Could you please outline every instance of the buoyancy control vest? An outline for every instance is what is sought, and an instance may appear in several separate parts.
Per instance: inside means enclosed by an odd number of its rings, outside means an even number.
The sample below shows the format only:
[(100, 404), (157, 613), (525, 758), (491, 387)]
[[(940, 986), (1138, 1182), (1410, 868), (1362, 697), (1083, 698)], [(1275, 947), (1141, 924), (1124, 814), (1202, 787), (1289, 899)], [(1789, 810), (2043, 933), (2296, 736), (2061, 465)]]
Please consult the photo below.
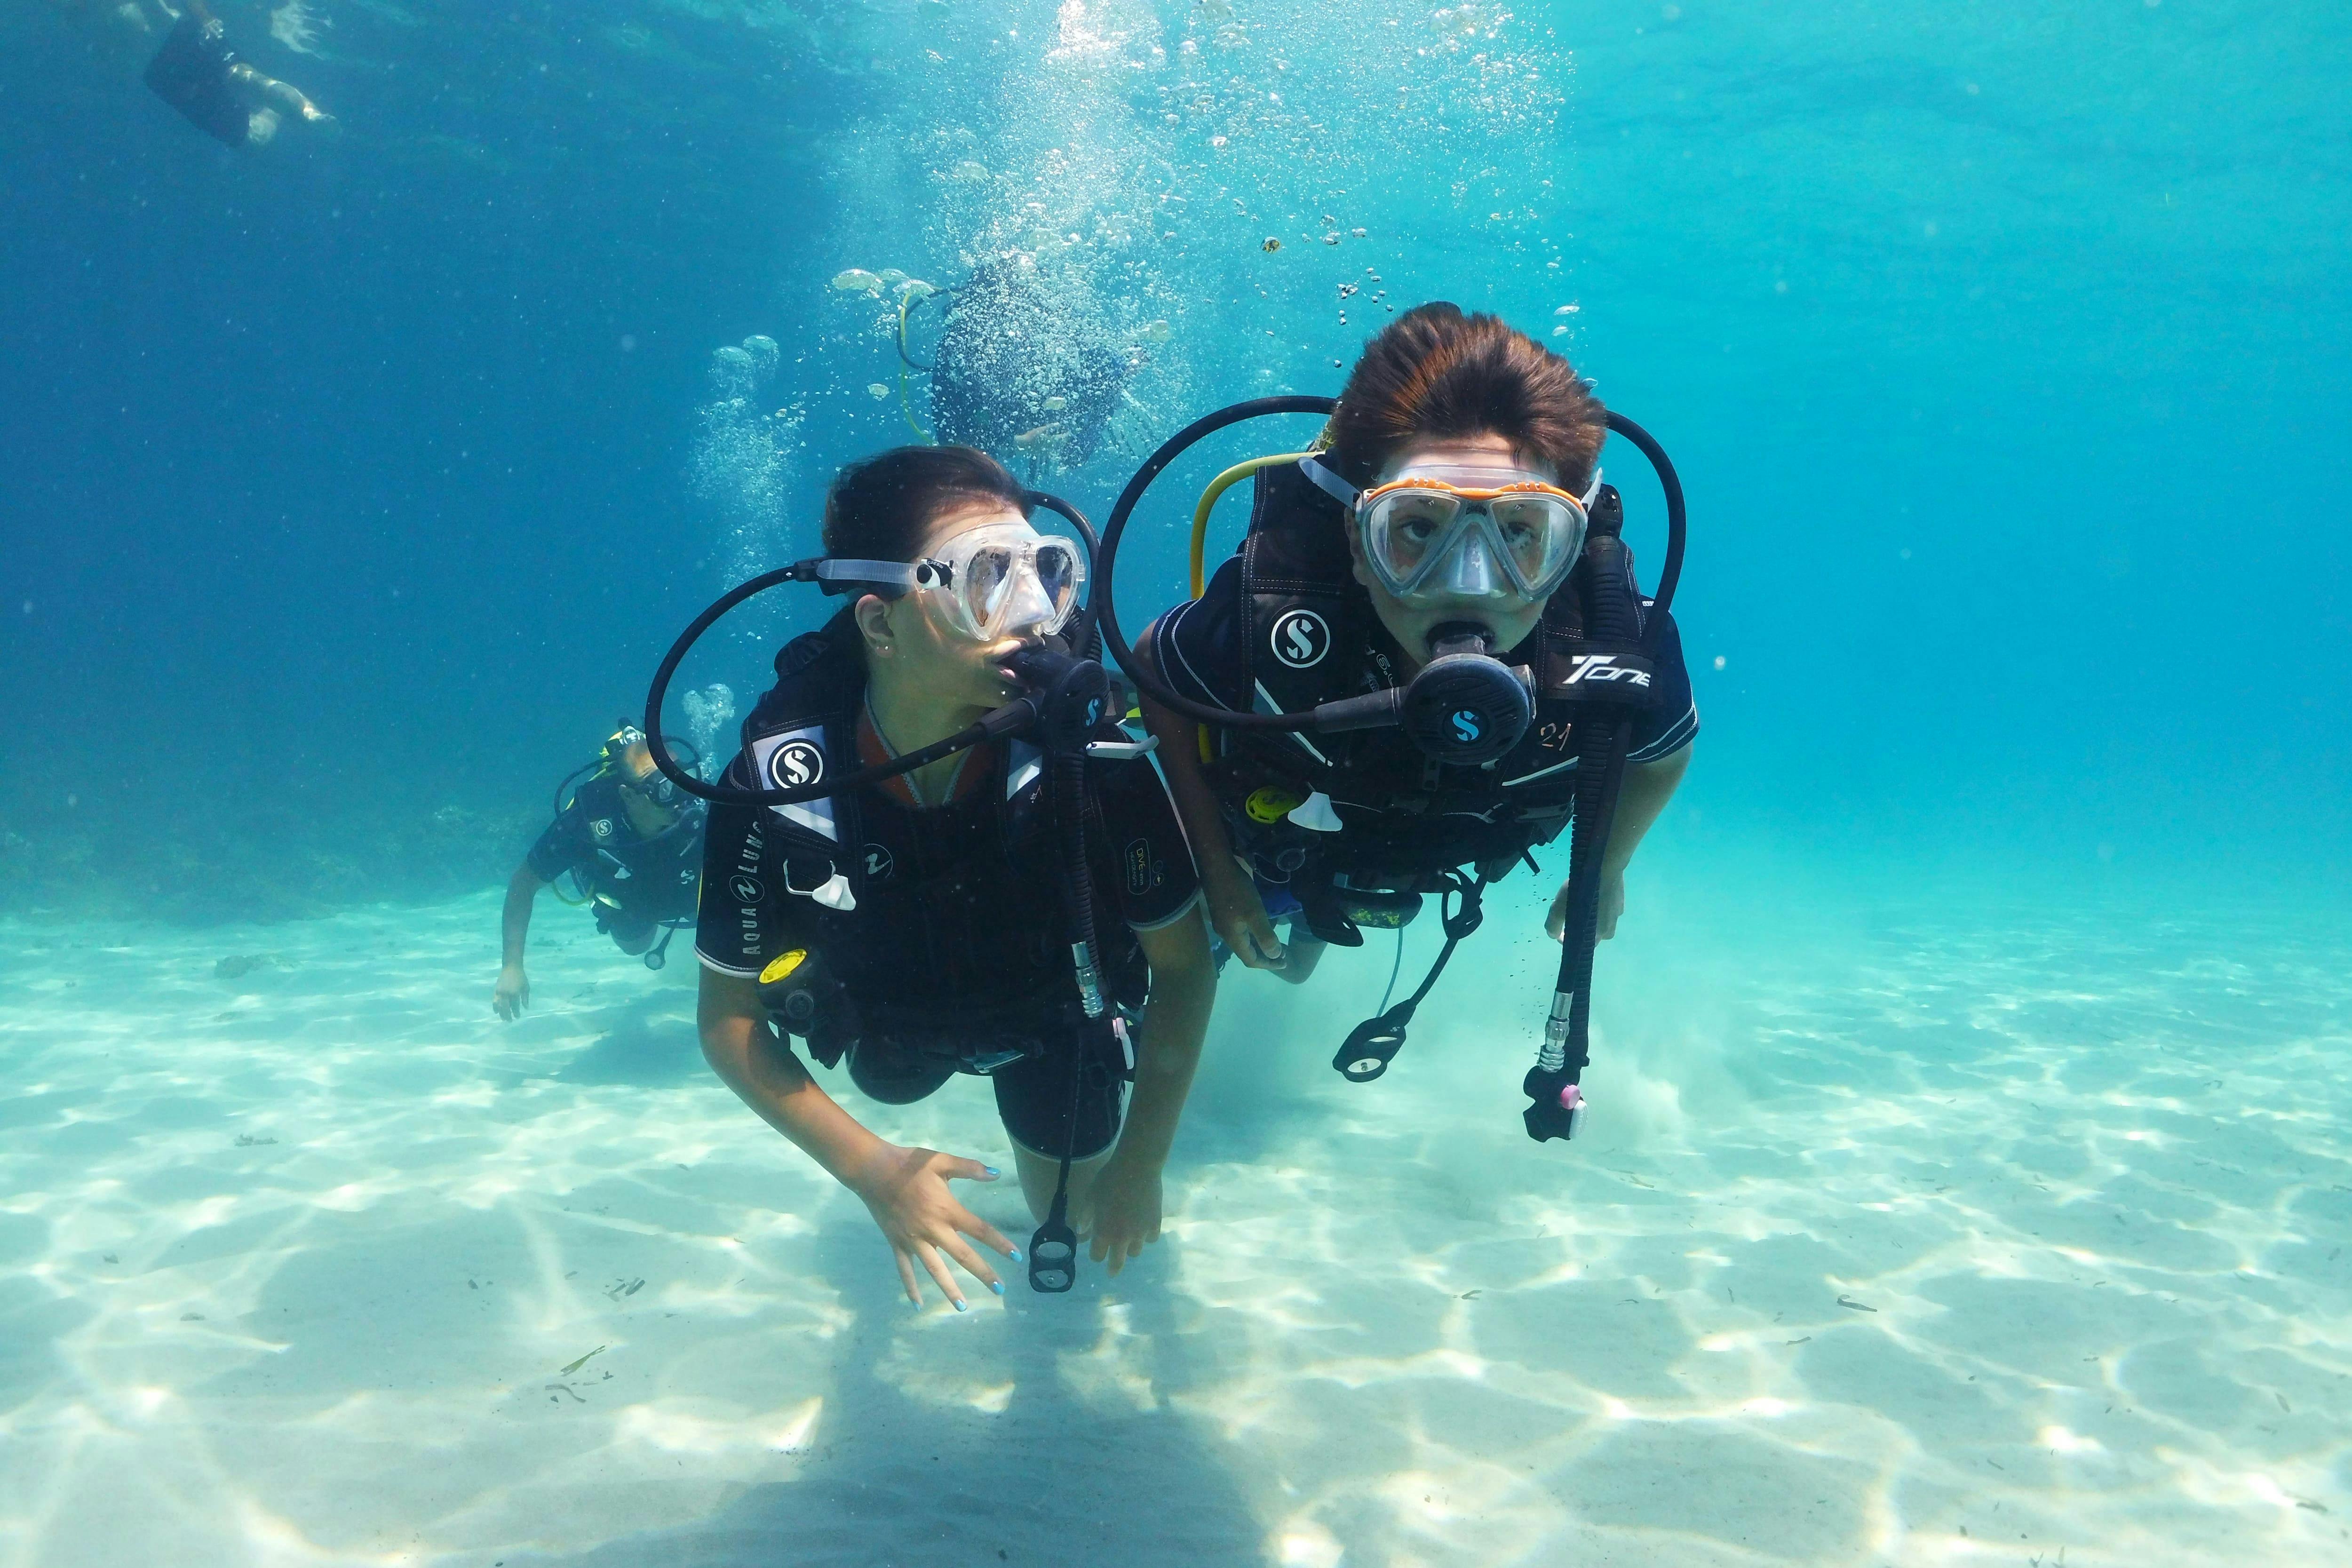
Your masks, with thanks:
[[(1036, 746), (1017, 738), (1005, 742), (983, 795), (902, 816), (912, 841), (893, 848), (866, 837), (859, 790), (763, 809), (758, 868), (737, 873), (760, 878), (785, 909), (761, 958), (768, 966), (793, 951), (809, 955), (784, 974), (808, 999), (793, 1023), (827, 1067), (858, 1038), (885, 1038), (935, 1054), (951, 1055), (969, 1069), (1057, 1048), (1074, 1029), (1078, 999), (1068, 989), (1070, 956), (1060, 931), (1061, 869), (1048, 819), (1045, 757)], [(820, 782), (838, 759), (854, 759), (866, 680), (856, 628), (845, 611), (822, 628), (793, 639), (776, 657), (777, 679), (743, 724), (743, 762), (754, 779), (790, 787)], [(1117, 922), (1101, 935), (1104, 988), (1126, 1008), (1141, 1006), (1149, 970), (1133, 932)], [(1092, 790), (1087, 797), (1088, 868), (1097, 889), (1111, 876)], [(1102, 738), (1126, 738), (1106, 723)]]
[[(1585, 633), (1595, 595), (1629, 599), (1638, 626), (1643, 613), (1621, 532), (1623, 505), (1614, 487), (1603, 484), (1591, 508), (1586, 554), (1549, 601), (1528, 641), (1501, 658), (1529, 657), (1537, 711), (1525, 738), (1493, 764), (1465, 766), (1436, 763), (1390, 731), (1307, 732), (1231, 729), (1205, 770), (1237, 842), (1263, 879), (1292, 886), (1319, 933), (1349, 940), (1353, 921), (1331, 931), (1334, 912), (1366, 914), (1379, 904), (1345, 893), (1437, 891), (1450, 869), (1473, 866), (1482, 880), (1494, 880), (1560, 832), (1572, 816), (1580, 721), (1593, 690), (1619, 684), (1634, 702), (1649, 699), (1651, 671), (1640, 658), (1594, 648)], [(1287, 463), (1258, 472), (1250, 526), (1240, 552), (1240, 634), (1249, 687), (1261, 711), (1299, 712), (1402, 679), (1363, 590), (1353, 582), (1340, 505)], [(1336, 911), (1320, 893), (1336, 879), (1344, 892)]]
[[(1113, 565), (1127, 525), (1153, 483), (1183, 453), (1220, 430), (1266, 416), (1331, 415), (1337, 400), (1303, 394), (1257, 397), (1203, 416), (1164, 441), (1129, 478), (1106, 521), (1097, 557), (1098, 629), (1112, 653), (1145, 693), (1171, 711), (1226, 731), (1239, 768), (1255, 764), (1275, 781), (1242, 792), (1229, 776), (1221, 795), (1238, 801), (1241, 815), (1263, 827), (1285, 821), (1342, 837), (1334, 855), (1359, 868), (1362, 877), (1437, 877), (1452, 897), (1443, 918), (1446, 942), (1421, 986), (1404, 1000), (1358, 1026), (1332, 1065), (1354, 1081), (1380, 1078), (1402, 1044), (1406, 1026), (1462, 940), (1478, 924), (1479, 899), (1491, 878), (1509, 868), (1500, 851), (1526, 848), (1559, 832), (1559, 783), (1510, 802), (1506, 795), (1569, 774), (1566, 820), (1572, 826), (1562, 956), (1535, 1063), (1523, 1080), (1526, 1129), (1537, 1141), (1574, 1137), (1586, 1110), (1579, 1079), (1588, 1064), (1591, 995), (1602, 864), (1628, 755), (1634, 709), (1654, 700), (1658, 618), (1646, 614), (1622, 536), (1622, 498), (1595, 494), (1582, 555), (1564, 589), (1546, 605), (1534, 650), (1539, 668), (1512, 671), (1481, 638), (1433, 628), (1431, 658), (1406, 683), (1336, 698), (1320, 697), (1314, 678), (1290, 691), (1291, 706), (1265, 680), (1320, 665), (1349, 620), (1345, 535), (1329, 506), (1262, 481), (1244, 554), (1250, 690), (1241, 710), (1175, 690), (1118, 626)], [(1357, 868), (1303, 878), (1302, 892), (1332, 893), (1320, 917), (1309, 907), (1309, 926), (1331, 941), (1360, 941), (1357, 923), (1400, 925), (1418, 908), (1419, 893), (1356, 889)], [(1606, 414), (1612, 434), (1626, 438), (1646, 457), (1664, 489), (1667, 543), (1654, 601), (1660, 613), (1672, 605), (1685, 554), (1685, 503), (1679, 479), (1660, 443), (1624, 415)], [(1323, 738), (1400, 727), (1423, 756), (1411, 763), (1324, 749)], [(1194, 511), (1195, 596), (1202, 540), (1214, 499), (1241, 474), (1314, 458), (1314, 452), (1257, 458), (1218, 476)], [(1368, 798), (1352, 844), (1329, 791), (1313, 792), (1292, 806), (1284, 799), (1300, 782), (1335, 784)], [(1512, 752), (1530, 734), (1575, 758), (1520, 768)], [(1468, 842), (1445, 845), (1433, 825), (1476, 823)], [(1294, 752), (1232, 740), (1298, 734)], [(1310, 851), (1295, 842), (1276, 857), (1304, 871)], [(1330, 914), (1343, 884), (1361, 910)], [(1315, 482), (1356, 494), (1316, 462)], [(1464, 785), (1446, 776), (1475, 765), (1488, 775)]]
[[(797, 642), (778, 658), (779, 682), (744, 726), (748, 787), (709, 784), (680, 766), (660, 734), (664, 694), (698, 639), (737, 605), (786, 583), (817, 584), (832, 595), (870, 587), (872, 562), (814, 557), (762, 573), (728, 590), (692, 620), (657, 666), (646, 701), (647, 747), (656, 767), (677, 788), (702, 800), (771, 809), (788, 893), (839, 914), (854, 909), (858, 876), (874, 881), (848, 847), (862, 843), (850, 823), (856, 789), (995, 740), (1024, 738), (1043, 749), (1038, 782), (1044, 786), (1069, 962), (1055, 979), (1075, 985), (1075, 1005), (1066, 1005), (1071, 1112), (1053, 1198), (1027, 1251), (1033, 1289), (1066, 1293), (1076, 1279), (1077, 1238), (1067, 1215), (1087, 1045), (1107, 1053), (1114, 1042), (1131, 1068), (1133, 1048), (1118, 1003), (1128, 995), (1139, 1001), (1146, 973), (1138, 949), (1130, 963), (1105, 946), (1095, 916), (1095, 888), (1100, 878), (1087, 819), (1096, 808), (1086, 769), (1094, 759), (1133, 761), (1153, 748), (1101, 721), (1118, 710), (1099, 662), (1091, 605), (1058, 635), (1024, 645), (1007, 656), (1004, 669), (1018, 689), (1011, 699), (962, 730), (872, 767), (854, 763), (855, 701), (864, 681), (860, 641), (847, 615), (835, 617), (816, 643)], [(830, 999), (849, 1006), (855, 999), (845, 983), (815, 984), (825, 965), (807, 948), (779, 952), (761, 971), (760, 992), (772, 1017), (793, 1033), (806, 1034)], [(1022, 509), (1045, 508), (1067, 521), (1092, 563), (1098, 549), (1091, 525), (1069, 502), (1028, 490)], [(1123, 925), (1115, 942), (1134, 942)], [(746, 901), (764, 898), (763, 883)]]

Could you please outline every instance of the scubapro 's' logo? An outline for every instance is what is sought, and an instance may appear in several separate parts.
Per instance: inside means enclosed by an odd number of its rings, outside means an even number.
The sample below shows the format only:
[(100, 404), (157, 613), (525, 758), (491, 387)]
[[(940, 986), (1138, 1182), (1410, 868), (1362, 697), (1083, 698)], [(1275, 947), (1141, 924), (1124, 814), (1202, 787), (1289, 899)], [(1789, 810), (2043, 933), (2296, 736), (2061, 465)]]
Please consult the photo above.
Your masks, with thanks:
[(895, 859), (888, 847), (877, 842), (868, 842), (863, 847), (864, 872), (868, 881), (881, 881), (889, 878), (895, 867)]
[(1462, 710), (1451, 714), (1450, 721), (1457, 742), (1465, 745), (1475, 743), (1483, 735), (1483, 727), (1475, 712), (1468, 710)]
[(731, 878), (729, 884), (730, 893), (740, 905), (752, 906), (759, 904), (764, 897), (764, 886), (758, 879), (751, 875), (739, 873)]
[(1304, 669), (1320, 662), (1328, 652), (1331, 639), (1328, 626), (1316, 612), (1295, 608), (1277, 618), (1270, 631), (1270, 646), (1276, 659), (1289, 668)]
[(810, 742), (795, 740), (782, 744), (772, 756), (769, 766), (770, 776), (776, 786), (786, 789), (795, 789), (820, 782), (825, 772), (824, 755), (821, 749)]

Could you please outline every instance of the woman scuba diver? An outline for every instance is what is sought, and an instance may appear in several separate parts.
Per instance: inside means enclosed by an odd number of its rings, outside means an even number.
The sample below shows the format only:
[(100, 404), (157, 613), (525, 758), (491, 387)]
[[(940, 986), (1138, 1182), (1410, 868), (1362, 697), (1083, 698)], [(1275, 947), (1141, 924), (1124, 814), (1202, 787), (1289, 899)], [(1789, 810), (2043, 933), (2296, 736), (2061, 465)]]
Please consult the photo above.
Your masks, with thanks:
[[(1418, 993), (1351, 1034), (1333, 1065), (1359, 1082), (1381, 1076), (1454, 945), (1477, 925), (1481, 892), (1577, 819), (1574, 873), (1552, 902), (1549, 928), (1581, 963), (1564, 963), (1537, 1072), (1528, 1079), (1531, 1136), (1569, 1136), (1580, 1108), (1591, 942), (1614, 932), (1628, 860), (1681, 780), (1698, 723), (1676, 632), (1664, 607), (1680, 563), (1681, 496), (1670, 465), (1645, 432), (1603, 409), (1566, 361), (1495, 318), (1433, 302), (1402, 315), (1367, 345), (1316, 449), (1233, 469), (1204, 497), (1255, 466), (1258, 489), (1250, 536), (1195, 599), (1165, 613), (1129, 651), (1107, 611), (1105, 637), (1139, 681), (1221, 942), (1245, 965), (1303, 982), (1329, 943), (1360, 944), (1364, 928), (1401, 928), (1432, 893), (1444, 895), (1446, 948)], [(1612, 427), (1648, 454), (1667, 489), (1673, 542), (1654, 609), (1638, 598), (1615, 489), (1601, 484), (1599, 452)], [(1209, 432), (1258, 414), (1332, 408), (1323, 399), (1266, 399), (1207, 417), (1169, 441), (1128, 487), (1104, 531), (1104, 577), (1140, 493), (1177, 453)]]
[[(703, 963), (698, 1020), (706, 1058), (743, 1100), (860, 1197), (890, 1243), (908, 1297), (919, 1303), (919, 1267), (960, 1311), (967, 1305), (950, 1262), (1003, 1294), (981, 1246), (1022, 1262), (1022, 1251), (953, 1195), (950, 1179), (995, 1180), (996, 1169), (960, 1155), (894, 1143), (863, 1125), (821, 1088), (792, 1041), (887, 1105), (919, 1100), (961, 1071), (990, 1078), (1026, 1197), (1042, 1220), (1030, 1275), (1041, 1289), (1066, 1289), (1076, 1266), (1040, 1277), (1048, 1233), (1069, 1237), (1064, 1207), (1113, 1271), (1159, 1235), (1162, 1169), (1196, 1064), (1216, 984), (1192, 867), (1171, 803), (1141, 745), (1102, 718), (1099, 668), (1081, 659), (1097, 691), (1078, 709), (1076, 734), (1044, 751), (1016, 736), (969, 744), (975, 729), (1015, 710), (1027, 658), (1073, 667), (1055, 637), (1077, 617), (1087, 563), (1073, 542), (1032, 528), (1033, 496), (988, 455), (965, 447), (905, 447), (851, 465), (834, 482), (824, 515), (824, 558), (773, 574), (854, 595), (851, 605), (778, 654), (779, 681), (753, 711), (709, 816), (697, 947)], [(961, 735), (966, 748), (884, 778), (884, 771)], [(1066, 915), (1076, 908), (1087, 937), (1074, 943)]]

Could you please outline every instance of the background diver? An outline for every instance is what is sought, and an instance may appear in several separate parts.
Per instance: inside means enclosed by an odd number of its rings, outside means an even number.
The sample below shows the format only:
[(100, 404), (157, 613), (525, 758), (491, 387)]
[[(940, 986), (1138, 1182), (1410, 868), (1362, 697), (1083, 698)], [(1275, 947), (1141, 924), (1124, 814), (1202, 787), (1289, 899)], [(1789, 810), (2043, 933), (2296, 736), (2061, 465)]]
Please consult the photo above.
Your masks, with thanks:
[[(275, 139), (286, 113), (320, 129), (331, 128), (335, 121), (297, 88), (267, 75), (239, 58), (228, 43), (226, 28), (203, 0), (183, 0), (184, 5), (143, 75), (148, 88), (200, 129), (231, 147), (261, 147)], [(144, 21), (144, 9), (126, 7)]]
[(509, 1022), (528, 1006), (530, 990), (524, 954), (535, 899), (539, 890), (570, 872), (593, 909), (597, 925), (625, 953), (647, 955), (648, 967), (660, 968), (669, 932), (695, 914), (706, 810), (656, 771), (641, 732), (625, 722), (590, 765), (596, 770), (566, 802), (510, 878), (502, 910), (502, 965), (494, 992), (493, 1009)]
[[(1598, 474), (1607, 415), (1566, 361), (1496, 319), (1434, 302), (1404, 314), (1372, 340), (1351, 373), (1313, 464), (1285, 462), (1260, 473), (1259, 512), (1277, 533), (1223, 564), (1201, 598), (1166, 612), (1137, 647), (1179, 696), (1245, 712), (1271, 688), (1282, 713), (1410, 682), (1445, 639), (1470, 635), (1506, 663), (1548, 671), (1547, 648), (1573, 628), (1575, 569), (1594, 515), (1614, 526), (1619, 502)], [(1197, 725), (1145, 698), (1221, 941), (1247, 965), (1304, 981), (1329, 942), (1361, 942), (1360, 928), (1401, 926), (1426, 893), (1454, 890), (1475, 922), (1475, 886), (1505, 874), (1568, 824), (1580, 741), (1546, 676), (1525, 733), (1500, 756), (1469, 766), (1439, 766), (1394, 727), (1314, 737)], [(1597, 935), (1611, 936), (1624, 903), (1623, 869), (1685, 773), (1698, 721), (1675, 627), (1664, 617), (1647, 704), (1636, 710), (1601, 877)], [(1561, 936), (1566, 887), (1552, 901), (1547, 929)]]
[[(1083, 795), (1104, 989), (1137, 1016), (1124, 1048), (1075, 1011), (1063, 852), (1036, 754), (1020, 742), (991, 743), (799, 805), (713, 805), (697, 944), (704, 966), (699, 1024), (707, 1059), (747, 1104), (862, 1199), (891, 1246), (907, 1296), (919, 1303), (919, 1267), (960, 1311), (966, 1304), (950, 1261), (1002, 1295), (1003, 1285), (974, 1243), (1022, 1262), (1022, 1252), (952, 1195), (950, 1179), (994, 1180), (997, 1171), (973, 1159), (894, 1143), (864, 1126), (822, 1089), (777, 1022), (828, 1068), (845, 1057), (852, 1082), (886, 1105), (922, 1100), (959, 1072), (988, 1076), (1031, 1208), (1052, 1227), (1051, 1195), (1066, 1158), (1071, 1222), (1114, 1272), (1160, 1232), (1160, 1176), (1196, 1065), (1216, 985), (1192, 864), (1170, 800), (1149, 761), (1083, 759)], [(824, 542), (831, 564), (872, 574), (848, 579), (855, 604), (778, 655), (779, 680), (744, 726), (746, 744), (721, 783), (799, 787), (860, 764), (877, 764), (951, 736), (1013, 696), (1007, 664), (1076, 614), (1084, 565), (1071, 542), (1033, 530), (1030, 494), (995, 460), (966, 447), (908, 447), (847, 468), (826, 500)], [(1134, 1089), (1122, 1122), (1122, 1094), (1130, 1059)], [(1105, 723), (1097, 732), (1118, 744), (1132, 738)]]

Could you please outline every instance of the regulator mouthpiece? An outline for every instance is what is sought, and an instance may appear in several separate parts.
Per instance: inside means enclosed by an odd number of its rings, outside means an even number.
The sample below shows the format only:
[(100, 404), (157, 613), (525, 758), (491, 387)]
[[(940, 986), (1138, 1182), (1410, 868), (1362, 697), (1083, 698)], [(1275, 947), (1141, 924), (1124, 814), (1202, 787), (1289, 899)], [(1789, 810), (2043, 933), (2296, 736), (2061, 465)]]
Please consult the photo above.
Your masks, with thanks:
[(1506, 665), (1495, 657), (1492, 630), (1476, 622), (1444, 622), (1429, 635), (1430, 660), (1414, 677), (1403, 692), (1399, 718), (1404, 731), (1419, 749), (1437, 761), (1455, 765), (1481, 765), (1505, 755), (1524, 735), (1534, 716), (1531, 672)]
[(1021, 647), (1004, 659), (1003, 672), (1024, 689), (1024, 697), (1035, 712), (1035, 731), (1040, 745), (1055, 752), (1081, 750), (1108, 710), (1111, 692), (1108, 676), (1098, 662), (1069, 653), (1056, 639)]

